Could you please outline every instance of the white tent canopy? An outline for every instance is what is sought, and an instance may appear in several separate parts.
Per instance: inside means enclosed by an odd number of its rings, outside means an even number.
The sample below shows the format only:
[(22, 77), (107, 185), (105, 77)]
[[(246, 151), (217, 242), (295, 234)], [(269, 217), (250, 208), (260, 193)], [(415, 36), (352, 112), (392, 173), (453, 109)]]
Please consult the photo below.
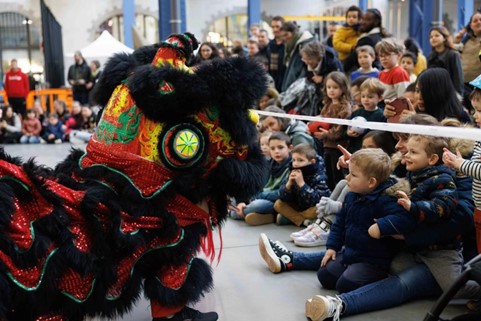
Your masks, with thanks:
[(125, 45), (114, 38), (108, 31), (104, 30), (100, 36), (97, 39), (87, 46), (80, 50), (85, 58), (90, 60), (98, 58), (107, 58), (111, 56), (116, 53), (123, 52), (128, 53), (132, 53), (133, 49)]
[[(93, 60), (98, 60), (102, 67), (112, 55), (123, 52), (126, 53), (132, 53), (134, 50), (125, 45), (114, 38), (108, 31), (104, 30), (100, 36), (97, 39), (87, 46), (80, 50), (85, 59), (88, 63)], [(74, 53), (68, 53), (64, 55), (64, 63), (65, 69), (66, 81), (67, 83), (67, 75), (69, 67), (74, 63), (74, 58), (73, 60)]]
[[(98, 60), (102, 66), (104, 65), (108, 59), (114, 54), (123, 52), (126, 53), (132, 53), (134, 50), (125, 45), (114, 38), (108, 31), (104, 30), (100, 36), (94, 41), (87, 46), (80, 50), (83, 56), (88, 63), (92, 60)], [(74, 58), (73, 60), (74, 53), (68, 53), (64, 55), (64, 64), (67, 72), (70, 65), (74, 63)]]

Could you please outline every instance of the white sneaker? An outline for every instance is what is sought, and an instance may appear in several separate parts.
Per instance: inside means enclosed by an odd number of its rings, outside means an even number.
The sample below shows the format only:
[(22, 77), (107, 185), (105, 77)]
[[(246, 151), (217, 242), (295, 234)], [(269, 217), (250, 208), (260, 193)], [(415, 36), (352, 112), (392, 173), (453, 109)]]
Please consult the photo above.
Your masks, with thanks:
[(313, 247), (326, 245), (327, 241), (329, 235), (330, 227), (327, 223), (323, 221), (320, 225), (314, 224), (310, 231), (302, 236), (295, 239), (294, 242), (296, 246), (305, 247)]
[(339, 321), (342, 310), (342, 301), (338, 297), (324, 296), (317, 295), (306, 301), (305, 310), (306, 308), (306, 317), (313, 321), (321, 321), (331, 317), (333, 321)]
[(291, 233), (290, 236), (290, 238), (294, 241), (298, 238), (303, 236), (310, 232), (314, 225), (313, 223), (306, 228), (300, 231)]
[(312, 231), (303, 236), (296, 239), (295, 239), (294, 243), (296, 246), (303, 247), (311, 247), (322, 246), (326, 245), (327, 241), (328, 234), (327, 233), (323, 233), (319, 235), (314, 234)]

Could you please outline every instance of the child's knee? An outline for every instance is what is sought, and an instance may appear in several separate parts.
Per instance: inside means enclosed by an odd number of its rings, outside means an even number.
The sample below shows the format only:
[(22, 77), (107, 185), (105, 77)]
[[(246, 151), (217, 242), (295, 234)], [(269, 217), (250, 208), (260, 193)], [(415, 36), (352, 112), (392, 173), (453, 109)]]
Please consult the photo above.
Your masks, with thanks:
[(337, 289), (336, 288), (336, 284), (338, 280), (338, 278), (334, 275), (325, 267), (322, 267), (318, 270), (317, 275), (318, 279), (321, 284), (323, 288), (333, 290)]

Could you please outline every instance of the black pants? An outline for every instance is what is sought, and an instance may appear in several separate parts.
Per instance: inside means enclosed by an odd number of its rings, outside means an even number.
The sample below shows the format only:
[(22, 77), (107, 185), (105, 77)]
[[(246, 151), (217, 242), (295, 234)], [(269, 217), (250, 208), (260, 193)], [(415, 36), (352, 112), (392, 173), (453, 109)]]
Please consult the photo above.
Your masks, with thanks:
[(89, 92), (85, 90), (73, 89), (73, 97), (74, 101), (76, 101), (80, 102), (81, 105), (88, 105), (89, 101)]
[(326, 174), (328, 179), (327, 182), (328, 187), (332, 191), (340, 180), (343, 179), (343, 173), (336, 167), (339, 157), (342, 156), (342, 152), (336, 148), (328, 148), (324, 147), (324, 158), (326, 169)]
[(8, 101), (10, 106), (12, 107), (13, 111), (19, 115), (21, 115), (22, 119), (25, 119), (26, 111), (26, 99), (22, 97), (8, 97)]

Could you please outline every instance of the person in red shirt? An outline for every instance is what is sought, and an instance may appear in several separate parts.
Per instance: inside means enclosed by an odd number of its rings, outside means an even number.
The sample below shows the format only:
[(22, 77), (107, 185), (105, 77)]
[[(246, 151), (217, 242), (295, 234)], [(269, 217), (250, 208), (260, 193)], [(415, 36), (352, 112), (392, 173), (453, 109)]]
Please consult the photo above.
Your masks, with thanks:
[(6, 92), (10, 106), (12, 106), (14, 112), (20, 115), (24, 118), (26, 113), (26, 98), (28, 94), (30, 89), (28, 76), (24, 73), (21, 70), (18, 66), (16, 59), (11, 59), (11, 68), (5, 75), (4, 84), (4, 88)]

